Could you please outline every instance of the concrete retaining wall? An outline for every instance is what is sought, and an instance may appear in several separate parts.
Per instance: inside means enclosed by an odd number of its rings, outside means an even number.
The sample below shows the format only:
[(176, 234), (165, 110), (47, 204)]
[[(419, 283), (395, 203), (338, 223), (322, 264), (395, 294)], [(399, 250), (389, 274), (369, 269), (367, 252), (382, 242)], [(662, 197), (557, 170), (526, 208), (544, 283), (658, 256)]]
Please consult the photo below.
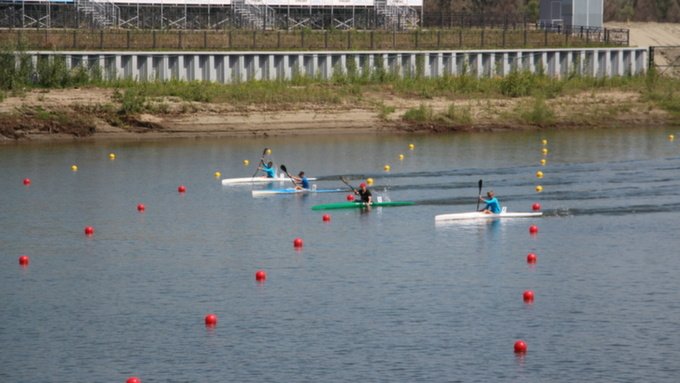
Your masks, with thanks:
[(231, 83), (258, 80), (289, 80), (298, 75), (324, 79), (331, 79), (334, 73), (354, 73), (360, 75), (369, 71), (373, 73), (382, 70), (402, 76), (413, 76), (438, 77), (448, 75), (470, 74), (481, 77), (504, 76), (514, 70), (542, 71), (551, 77), (560, 78), (573, 73), (593, 77), (610, 77), (645, 73), (648, 67), (648, 47), (626, 48), (613, 48), (535, 49), (459, 51), (364, 51), (258, 52), (131, 52), (127, 51), (93, 52), (61, 52), (39, 51), (29, 52), (35, 65), (39, 59), (52, 60), (57, 57), (64, 57), (68, 68), (83, 66), (90, 67), (99, 66), (105, 79), (131, 79), (139, 81), (163, 80), (205, 81)]

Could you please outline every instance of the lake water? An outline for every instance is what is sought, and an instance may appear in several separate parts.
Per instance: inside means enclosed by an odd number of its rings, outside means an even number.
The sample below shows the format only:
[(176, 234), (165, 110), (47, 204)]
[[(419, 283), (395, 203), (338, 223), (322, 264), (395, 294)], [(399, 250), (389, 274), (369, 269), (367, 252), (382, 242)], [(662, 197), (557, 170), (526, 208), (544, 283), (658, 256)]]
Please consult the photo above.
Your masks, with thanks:
[[(680, 179), (680, 140), (668, 141), (669, 129), (633, 129), (430, 135), (288, 137), (0, 145), (0, 382), (123, 382), (133, 374), (145, 382), (327, 382), (373, 381), (551, 382), (676, 382), (680, 374)], [(303, 169), (320, 188), (344, 187), (338, 177), (345, 174), (355, 186), (367, 177), (374, 178), (373, 192), (391, 200), (415, 200), (416, 206), (362, 210), (311, 211), (313, 205), (344, 200), (346, 193), (252, 198), (250, 186), (223, 186), (212, 174), (220, 170), (223, 178), (251, 176), (264, 147), (272, 148), (272, 159), (295, 173)], [(532, 203), (541, 202), (545, 218), (435, 225), (436, 214), (471, 211), (476, 208), (479, 178), (512, 211), (530, 211)], [(525, 356), (513, 353), (513, 343), (522, 338), (529, 346)], [(205, 328), (203, 318), (210, 312), (220, 317), (216, 328)], [(254, 273), (260, 268), (268, 272), (266, 283), (255, 282)], [(20, 267), (17, 260), (22, 253), (32, 257), (29, 267)], [(535, 291), (534, 304), (523, 303), (522, 292)], [(528, 251), (539, 255), (536, 266), (525, 263)], [(292, 248), (296, 236), (305, 241), (302, 251)], [(527, 232), (531, 223), (541, 228), (535, 237)], [(83, 227), (94, 226), (95, 236), (84, 236)], [(543, 156), (541, 139), (547, 139), (548, 156)], [(146, 213), (136, 212), (137, 203), (146, 204)], [(331, 223), (321, 222), (324, 212), (332, 215)], [(187, 185), (186, 194), (176, 192), (179, 184)], [(535, 177), (537, 169), (546, 173), (542, 180)]]

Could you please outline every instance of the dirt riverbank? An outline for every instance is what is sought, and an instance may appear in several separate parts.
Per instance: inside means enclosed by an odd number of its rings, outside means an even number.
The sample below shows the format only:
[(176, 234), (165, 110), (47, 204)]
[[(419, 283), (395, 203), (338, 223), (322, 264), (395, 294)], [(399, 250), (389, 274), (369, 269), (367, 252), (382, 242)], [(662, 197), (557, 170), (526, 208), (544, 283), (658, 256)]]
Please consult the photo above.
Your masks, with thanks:
[(511, 130), (518, 129), (605, 127), (670, 124), (674, 121), (668, 113), (642, 98), (639, 93), (633, 91), (609, 90), (592, 91), (561, 96), (545, 100), (532, 97), (516, 98), (467, 98), (451, 99), (396, 96), (388, 91), (364, 93), (354, 102), (342, 102), (335, 104), (302, 104), (247, 106), (235, 106), (224, 103), (187, 102), (174, 97), (164, 97), (146, 101), (146, 108), (138, 113), (120, 115), (121, 102), (117, 100), (112, 89), (82, 88), (81, 89), (33, 90), (18, 96), (9, 96), (0, 103), (0, 136), (2, 140), (81, 139), (186, 137), (377, 133)]

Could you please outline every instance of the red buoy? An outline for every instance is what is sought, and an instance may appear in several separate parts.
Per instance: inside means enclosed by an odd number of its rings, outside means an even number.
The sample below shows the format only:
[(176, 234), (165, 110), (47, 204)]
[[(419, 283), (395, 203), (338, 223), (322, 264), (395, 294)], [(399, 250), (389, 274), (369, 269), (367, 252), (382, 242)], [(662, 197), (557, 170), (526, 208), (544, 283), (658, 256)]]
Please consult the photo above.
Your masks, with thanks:
[(514, 352), (517, 353), (526, 353), (527, 351), (527, 345), (523, 340), (519, 340), (515, 342), (514, 347)]
[(24, 266), (28, 266), (29, 262), (30, 262), (30, 258), (26, 255), (21, 255), (18, 259), (19, 265)]
[(534, 301), (534, 292), (530, 290), (526, 290), (523, 294), (523, 299), (525, 303), (530, 303)]
[(528, 253), (527, 258), (527, 263), (532, 264), (538, 263), (537, 262), (537, 255), (534, 253)]
[(350, 201), (351, 202), (355, 200), (355, 198), (353, 194), (348, 194), (346, 197), (347, 201)]
[(217, 324), (218, 319), (216, 314), (210, 313), (205, 316), (204, 320), (207, 327), (215, 327)]
[(322, 217), (323, 222), (329, 222), (331, 220), (331, 216), (328, 214), (324, 214)]
[(540, 203), (534, 203), (532, 206), (532, 210), (535, 211), (539, 211), (541, 210), (541, 206)]
[(258, 270), (255, 274), (256, 281), (261, 282), (265, 281), (267, 277), (266, 272), (262, 270)]
[(183, 185), (179, 185), (178, 188), (178, 192), (181, 193), (185, 193), (186, 191), (186, 187)]
[(84, 229), (84, 231), (85, 235), (90, 236), (92, 236), (94, 233), (94, 228), (91, 226), (86, 226)]
[(145, 205), (140, 203), (140, 204), (137, 205), (137, 210), (140, 212), (144, 212), (145, 210)]
[(537, 226), (535, 225), (531, 225), (529, 228), (529, 230), (530, 234), (534, 235), (538, 233), (539, 230)]
[(303, 241), (300, 237), (294, 239), (293, 244), (295, 248), (299, 248), (303, 247), (304, 242)]
[(126, 383), (141, 383), (141, 380), (139, 378), (132, 376), (134, 377), (129, 377), (126, 381)]
[(31, 180), (30, 178), (26, 178), (23, 180), (23, 184), (27, 186), (31, 184)]

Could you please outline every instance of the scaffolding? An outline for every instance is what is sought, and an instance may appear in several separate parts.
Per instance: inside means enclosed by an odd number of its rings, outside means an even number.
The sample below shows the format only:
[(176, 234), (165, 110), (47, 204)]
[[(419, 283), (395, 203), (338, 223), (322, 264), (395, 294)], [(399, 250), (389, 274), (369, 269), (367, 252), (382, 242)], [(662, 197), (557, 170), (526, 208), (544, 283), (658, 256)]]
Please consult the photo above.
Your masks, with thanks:
[(379, 29), (400, 31), (417, 29), (421, 26), (422, 0), (192, 0), (138, 0), (0, 0), (0, 28), (62, 28), (77, 29), (82, 28), (105, 29), (111, 28), (122, 29), (195, 30), (236, 29), (263, 30), (319, 29), (326, 30), (360, 30)]

